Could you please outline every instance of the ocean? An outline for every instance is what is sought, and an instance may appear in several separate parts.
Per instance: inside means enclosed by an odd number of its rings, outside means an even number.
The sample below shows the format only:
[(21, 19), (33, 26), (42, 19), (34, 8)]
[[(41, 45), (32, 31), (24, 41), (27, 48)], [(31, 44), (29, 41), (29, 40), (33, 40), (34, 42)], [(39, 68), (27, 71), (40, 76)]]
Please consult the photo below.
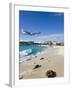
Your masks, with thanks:
[(49, 48), (47, 46), (43, 46), (31, 45), (19, 45), (19, 62), (22, 62), (26, 60), (31, 60), (33, 56), (34, 56), (41, 53), (43, 51), (47, 48)]

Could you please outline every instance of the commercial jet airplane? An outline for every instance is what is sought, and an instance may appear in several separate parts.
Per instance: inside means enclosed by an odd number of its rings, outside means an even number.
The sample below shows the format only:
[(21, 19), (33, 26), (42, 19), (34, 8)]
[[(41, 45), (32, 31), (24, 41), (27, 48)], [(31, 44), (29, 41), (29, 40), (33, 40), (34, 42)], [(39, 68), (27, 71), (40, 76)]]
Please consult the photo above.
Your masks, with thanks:
[(42, 32), (33, 32), (23, 31), (23, 28), (22, 30), (22, 34), (29, 35), (33, 36), (32, 35), (40, 34)]

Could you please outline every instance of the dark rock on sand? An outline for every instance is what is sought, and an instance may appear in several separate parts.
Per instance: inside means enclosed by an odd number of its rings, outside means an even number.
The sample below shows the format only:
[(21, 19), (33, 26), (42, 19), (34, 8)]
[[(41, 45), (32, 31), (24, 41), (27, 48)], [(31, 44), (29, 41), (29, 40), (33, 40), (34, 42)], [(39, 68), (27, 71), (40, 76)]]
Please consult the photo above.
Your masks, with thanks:
[(36, 69), (41, 67), (42, 66), (38, 64), (36, 65), (35, 66), (33, 69)]
[(43, 60), (45, 58), (40, 58), (40, 60)]
[(37, 58), (37, 56), (34, 57)]
[(19, 79), (23, 79), (23, 76), (20, 76)]
[(48, 78), (52, 78), (56, 77), (56, 72), (52, 70), (48, 70), (46, 73), (46, 75)]
[(25, 61), (30, 61), (32, 59), (28, 59)]

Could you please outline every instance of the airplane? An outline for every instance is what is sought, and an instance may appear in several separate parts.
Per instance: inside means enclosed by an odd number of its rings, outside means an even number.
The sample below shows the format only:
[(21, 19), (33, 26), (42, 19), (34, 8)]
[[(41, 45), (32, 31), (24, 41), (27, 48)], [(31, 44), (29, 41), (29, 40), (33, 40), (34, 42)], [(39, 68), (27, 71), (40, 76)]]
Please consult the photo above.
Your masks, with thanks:
[(22, 30), (22, 34), (29, 35), (33, 36), (32, 35), (40, 34), (42, 32), (33, 32), (23, 31), (23, 28)]

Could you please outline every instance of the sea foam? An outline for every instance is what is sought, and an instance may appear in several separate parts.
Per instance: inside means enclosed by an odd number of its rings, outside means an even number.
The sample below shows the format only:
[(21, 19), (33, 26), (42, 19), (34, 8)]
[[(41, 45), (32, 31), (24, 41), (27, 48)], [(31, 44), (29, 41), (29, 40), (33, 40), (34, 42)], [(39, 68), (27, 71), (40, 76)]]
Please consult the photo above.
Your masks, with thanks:
[(20, 57), (26, 56), (32, 53), (32, 49), (27, 49), (19, 52)]

